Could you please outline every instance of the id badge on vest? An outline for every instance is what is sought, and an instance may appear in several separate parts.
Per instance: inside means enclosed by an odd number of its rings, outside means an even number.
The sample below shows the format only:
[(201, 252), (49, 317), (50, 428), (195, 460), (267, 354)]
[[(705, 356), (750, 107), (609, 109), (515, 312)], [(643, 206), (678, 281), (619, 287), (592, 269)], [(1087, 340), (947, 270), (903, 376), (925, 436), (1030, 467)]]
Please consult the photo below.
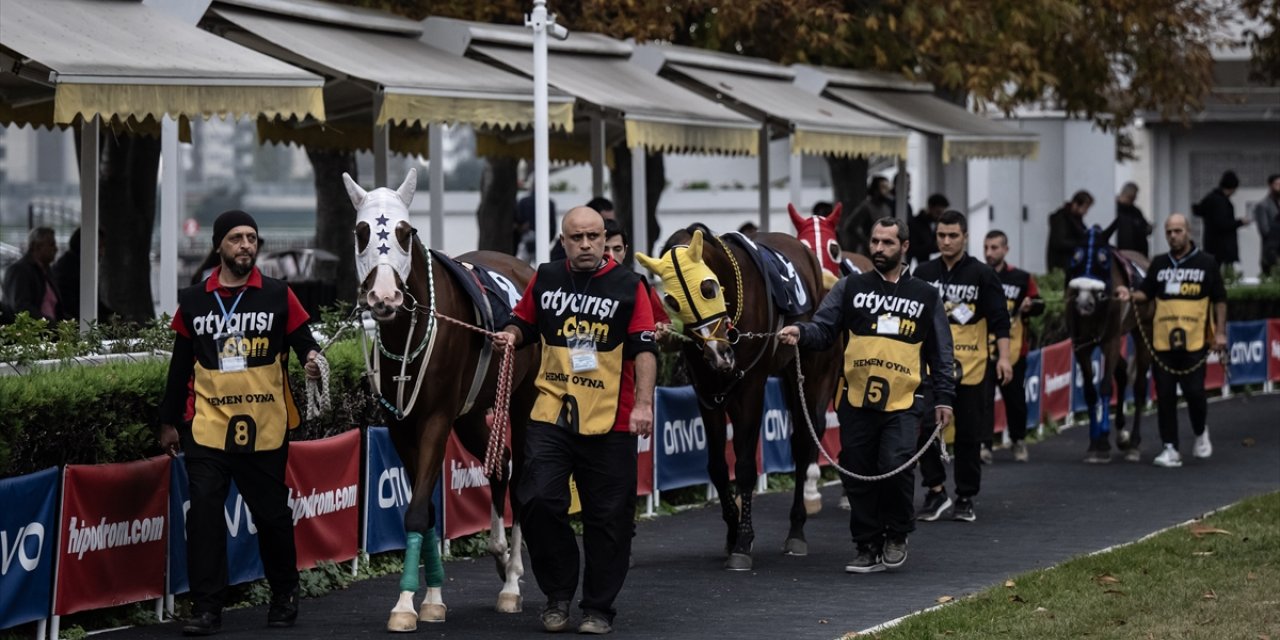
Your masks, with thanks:
[(592, 336), (575, 334), (566, 340), (570, 355), (571, 369), (573, 373), (583, 373), (595, 371), (598, 367), (596, 344)]
[(958, 302), (951, 312), (951, 316), (960, 324), (967, 324), (974, 316), (974, 312), (970, 309), (968, 304)]
[(213, 337), (217, 351), (219, 368), (219, 373), (228, 373), (244, 371), (247, 367), (247, 354), (244, 348), (247, 344), (243, 331), (217, 333)]
[(878, 335), (898, 335), (900, 332), (900, 318), (889, 314), (884, 314), (878, 317), (876, 325), (876, 331)]
[(1181, 294), (1181, 281), (1171, 280), (1166, 282), (1165, 289), (1165, 296), (1177, 296)]

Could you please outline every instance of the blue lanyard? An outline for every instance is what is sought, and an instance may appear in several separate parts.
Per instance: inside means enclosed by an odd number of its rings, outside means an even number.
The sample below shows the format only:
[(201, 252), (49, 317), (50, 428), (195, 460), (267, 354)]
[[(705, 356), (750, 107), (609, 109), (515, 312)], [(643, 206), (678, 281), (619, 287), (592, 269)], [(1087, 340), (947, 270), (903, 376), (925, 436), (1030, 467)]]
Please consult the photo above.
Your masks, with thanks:
[(222, 313), (222, 330), (226, 332), (229, 319), (234, 312), (246, 290), (242, 288), (232, 305), (230, 311), (228, 311), (222, 300), (222, 297), (215, 291), (213, 295), (218, 303)]

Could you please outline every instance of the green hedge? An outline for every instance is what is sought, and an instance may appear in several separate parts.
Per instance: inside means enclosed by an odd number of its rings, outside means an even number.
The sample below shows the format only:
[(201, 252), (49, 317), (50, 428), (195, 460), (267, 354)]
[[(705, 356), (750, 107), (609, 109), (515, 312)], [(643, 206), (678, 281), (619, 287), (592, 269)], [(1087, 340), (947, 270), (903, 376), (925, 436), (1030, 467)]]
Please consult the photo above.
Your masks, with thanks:
[[(129, 461), (160, 454), (155, 437), (159, 405), (167, 376), (168, 360), (160, 359), (137, 362), (119, 362), (98, 366), (71, 365), (21, 376), (0, 376), (0, 476), (20, 475), (58, 464), (90, 464)], [(326, 354), (331, 366), (331, 411), (314, 421), (306, 421), (291, 435), (294, 440), (316, 439), (379, 421), (378, 411), (363, 386), (363, 366), (357, 341), (336, 343)], [(295, 358), (291, 360), (290, 384), (301, 409), (305, 399), (304, 377)]]

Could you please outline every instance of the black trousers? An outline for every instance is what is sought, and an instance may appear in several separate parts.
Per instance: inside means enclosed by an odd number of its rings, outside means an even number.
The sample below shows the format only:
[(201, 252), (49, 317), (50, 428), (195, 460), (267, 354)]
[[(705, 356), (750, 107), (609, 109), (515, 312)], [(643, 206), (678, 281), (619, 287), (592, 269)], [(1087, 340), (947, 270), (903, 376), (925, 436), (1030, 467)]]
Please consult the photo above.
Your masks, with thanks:
[[(838, 458), (841, 466), (860, 475), (876, 475), (894, 470), (909, 460), (915, 452), (915, 435), (924, 403), (919, 396), (912, 408), (903, 411), (889, 412), (853, 407), (842, 400), (837, 410), (840, 426), (841, 450)], [(879, 546), (885, 538), (905, 538), (915, 527), (913, 504), (913, 469), (908, 469), (892, 477), (874, 482), (861, 481), (842, 476), (843, 485), (851, 506), (850, 530), (855, 544)]]
[(1190, 373), (1178, 375), (1166, 371), (1161, 363), (1173, 369), (1186, 370), (1204, 357), (1205, 351), (1192, 352), (1156, 352), (1158, 362), (1153, 364), (1157, 396), (1158, 423), (1161, 439), (1164, 444), (1179, 446), (1177, 404), (1179, 388), (1182, 398), (1186, 400), (1190, 421), (1194, 434), (1198, 436), (1204, 432), (1207, 418), (1207, 396), (1205, 388), (1206, 365), (1200, 366)]
[(189, 481), (190, 505), (186, 518), (188, 576), (194, 613), (221, 612), (228, 580), (226, 540), (225, 502), (233, 478), (250, 511), (257, 529), (260, 557), (273, 594), (285, 594), (297, 587), (299, 582), (292, 514), (288, 504), (289, 490), (285, 483), (288, 442), (277, 450), (247, 453), (229, 453), (195, 444), (189, 424), (179, 429)]
[[(980, 449), (982, 441), (991, 430), (992, 414), (987, 410), (994, 392), (986, 380), (976, 385), (957, 385), (953, 408), (955, 419), (954, 452), (955, 494), (960, 497), (972, 497), (980, 491), (981, 469)], [(945, 485), (946, 480), (946, 470), (936, 443), (920, 457), (922, 486), (929, 487)], [(917, 446), (922, 446), (935, 429), (932, 413), (926, 411), (920, 426)]]
[(1021, 356), (1013, 366), (1013, 377), (1009, 383), (1000, 385), (1000, 389), (1004, 402), (1007, 428), (1012, 441), (1019, 442), (1025, 439), (1027, 428), (1027, 408), (1025, 392), (1026, 358)]
[(534, 574), (540, 589), (551, 602), (571, 601), (577, 590), (580, 563), (578, 543), (569, 522), (569, 476), (573, 474), (582, 506), (584, 568), (583, 572), (581, 609), (612, 620), (616, 614), (613, 604), (622, 587), (628, 572), (634, 520), (637, 444), (636, 437), (628, 433), (616, 432), (595, 436), (578, 435), (551, 424), (531, 422), (526, 433), (525, 465), (520, 483), (521, 522)]

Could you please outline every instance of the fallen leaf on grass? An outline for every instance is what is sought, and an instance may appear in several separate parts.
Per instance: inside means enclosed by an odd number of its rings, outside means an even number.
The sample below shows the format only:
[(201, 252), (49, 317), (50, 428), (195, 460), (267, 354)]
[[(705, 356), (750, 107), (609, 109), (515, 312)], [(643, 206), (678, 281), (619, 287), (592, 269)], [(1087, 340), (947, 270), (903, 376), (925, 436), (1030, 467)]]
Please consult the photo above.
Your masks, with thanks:
[(1191, 554), (1194, 556), (1209, 556), (1214, 555), (1214, 551), (1196, 551)]
[(1048, 610), (1044, 607), (1038, 607), (1033, 611), (1037, 613), (1047, 612)]
[(1010, 602), (1019, 603), (1024, 603), (1027, 601), (1017, 594), (1013, 594), (1008, 597)]
[(1256, 444), (1256, 440), (1252, 437), (1245, 437), (1241, 443), (1243, 447), (1251, 447)]
[(818, 622), (820, 624), (828, 624), (828, 620), (826, 619), (819, 619)]
[(1216, 594), (1213, 590), (1209, 590), (1202, 595), (1202, 599), (1207, 600), (1216, 600)]
[(1017, 585), (1016, 584), (1013, 580), (1010, 579), (1005, 581), (1004, 586), (1006, 588), (1013, 588)]
[(1121, 590), (1111, 589), (1104, 590), (1104, 594), (1107, 594), (1123, 596), (1127, 596), (1127, 594)]
[(1095, 582), (1101, 585), (1117, 584), (1121, 582), (1121, 580), (1107, 573), (1105, 573), (1094, 577)]
[(936, 602), (940, 604), (944, 604), (952, 601), (955, 599), (949, 595), (944, 595), (937, 598)]
[(1269, 635), (1263, 634), (1259, 634), (1258, 636), (1258, 640), (1271, 640)]
[(1254, 573), (1254, 572), (1250, 572), (1246, 574), (1246, 579), (1251, 581), (1257, 579), (1257, 574)]
[(1198, 538), (1211, 534), (1228, 535), (1233, 535), (1229, 531), (1204, 524), (1200, 522), (1195, 522), (1188, 526), (1189, 533)]

